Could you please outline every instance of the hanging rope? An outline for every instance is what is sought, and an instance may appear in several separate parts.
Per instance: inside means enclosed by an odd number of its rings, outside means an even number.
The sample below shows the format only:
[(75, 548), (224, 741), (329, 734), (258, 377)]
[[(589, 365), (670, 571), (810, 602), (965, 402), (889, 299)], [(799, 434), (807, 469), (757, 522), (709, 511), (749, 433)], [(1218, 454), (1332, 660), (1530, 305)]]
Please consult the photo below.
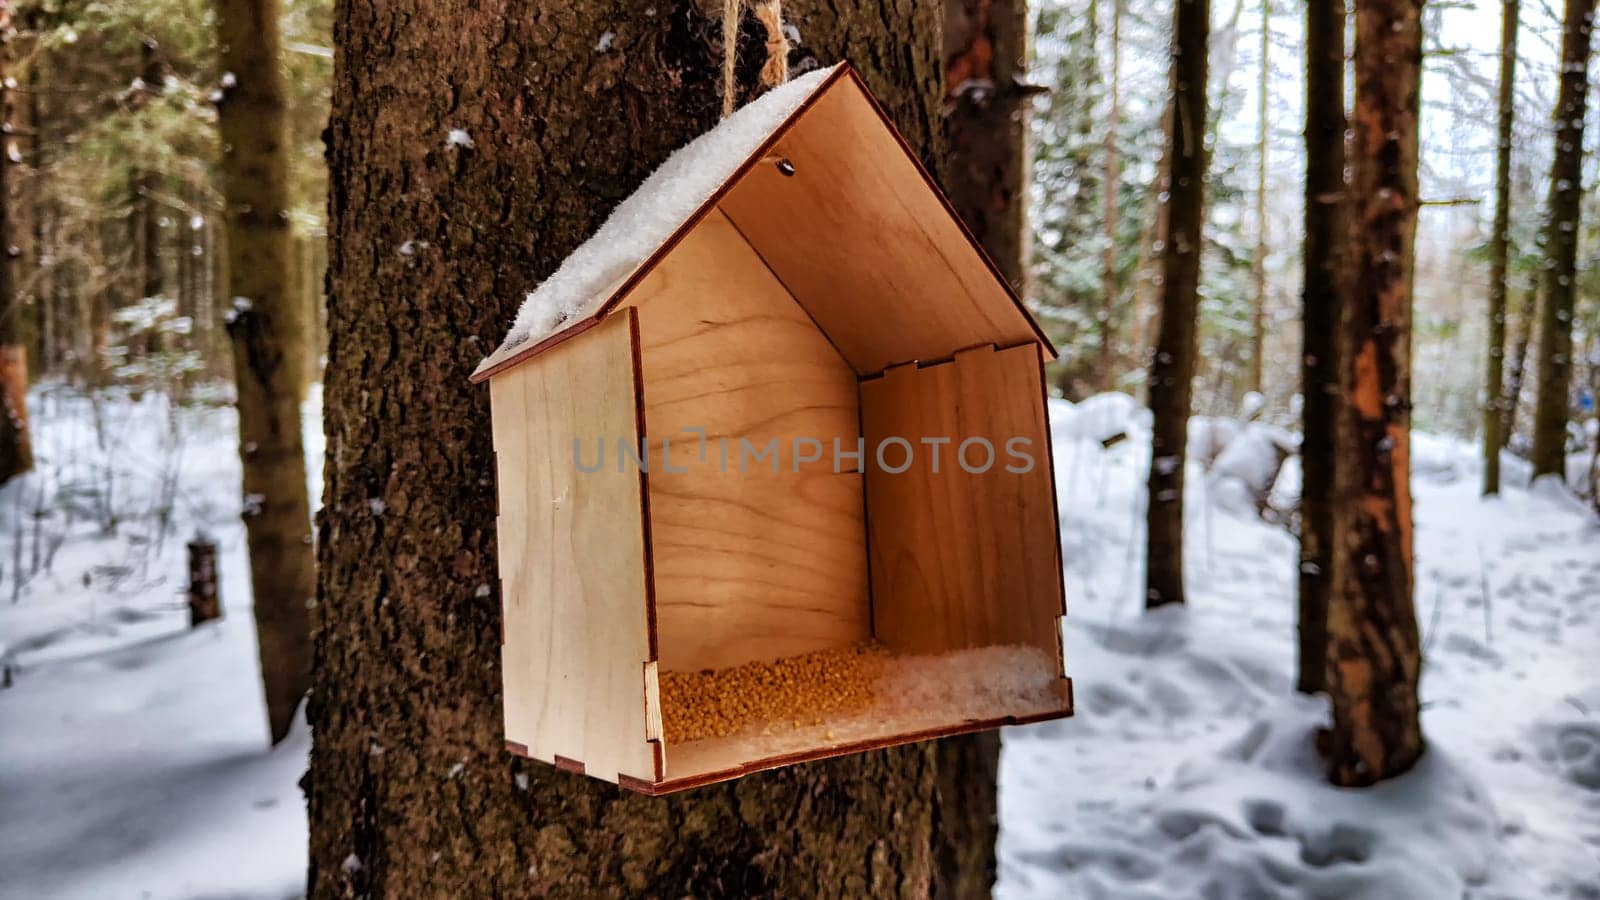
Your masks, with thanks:
[(737, 84), (735, 68), (738, 38), (742, 9), (746, 2), (750, 3), (758, 20), (766, 32), (765, 50), (766, 56), (760, 75), (761, 84), (768, 89), (788, 82), (788, 57), (791, 46), (783, 27), (781, 0), (724, 0), (723, 19), (723, 118), (732, 115), (736, 105)]

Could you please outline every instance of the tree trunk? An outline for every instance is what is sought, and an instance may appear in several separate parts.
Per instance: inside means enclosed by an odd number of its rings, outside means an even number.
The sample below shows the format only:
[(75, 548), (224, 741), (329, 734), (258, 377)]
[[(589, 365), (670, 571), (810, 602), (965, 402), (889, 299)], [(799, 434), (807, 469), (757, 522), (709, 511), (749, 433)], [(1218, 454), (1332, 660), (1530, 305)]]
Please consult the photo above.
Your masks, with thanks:
[(309, 608), (316, 589), (299, 404), (304, 376), (303, 317), (291, 285), (287, 177), (287, 148), (279, 61), (279, 0), (219, 0), (217, 21), (222, 71), (234, 75), (218, 104), (227, 247), (228, 332), (232, 342), (237, 391), (245, 515), (256, 626), (270, 731), (275, 743), (289, 732), (297, 707), (309, 686), (310, 642)]
[(1346, 118), (1344, 103), (1346, 6), (1344, 0), (1309, 0), (1307, 7), (1304, 244), (1301, 381), (1303, 400), (1302, 481), (1298, 615), (1298, 690), (1316, 694), (1325, 687), (1327, 615), (1332, 572), (1335, 449), (1341, 396), (1338, 332), (1347, 273), (1345, 258), (1347, 196), (1344, 183)]
[(1259, 59), (1257, 110), (1257, 176), (1255, 206), (1256, 243), (1252, 257), (1253, 298), (1251, 320), (1250, 390), (1260, 394), (1263, 390), (1267, 294), (1266, 259), (1268, 251), (1266, 218), (1269, 151), (1269, 114), (1271, 7), (1271, 0), (1262, 0), (1259, 43)]
[(1544, 241), (1545, 259), (1543, 305), (1538, 352), (1538, 376), (1533, 435), (1532, 463), (1535, 476), (1553, 475), (1564, 480), (1567, 430), (1572, 370), (1572, 329), (1582, 184), (1582, 162), (1589, 61), (1595, 0), (1566, 0), (1560, 84), (1554, 116), (1556, 133)]
[(1019, 295), (1026, 296), (1028, 231), (1026, 221), (1027, 193), (1027, 157), (1025, 140), (1029, 99), (1025, 84), (1027, 26), (1025, 0), (944, 0), (945, 132), (950, 155), (945, 182), (952, 204)]
[(1490, 274), (1483, 426), (1484, 473), (1482, 491), (1484, 495), (1498, 494), (1500, 489), (1500, 450), (1503, 444), (1501, 426), (1506, 414), (1503, 365), (1505, 348), (1511, 189), (1511, 163), (1514, 117), (1514, 83), (1519, 12), (1519, 0), (1502, 0), (1502, 31), (1497, 108), (1498, 138), (1493, 229), (1490, 247)]
[(1516, 331), (1512, 339), (1503, 405), (1504, 409), (1500, 434), (1501, 446), (1507, 447), (1515, 433), (1518, 409), (1521, 403), (1528, 354), (1538, 313), (1538, 285), (1536, 275), (1530, 282), (1523, 294), (1523, 300), (1517, 316)]
[(1369, 784), (1408, 770), (1423, 753), (1418, 697), (1420, 643), (1413, 601), (1413, 541), (1409, 470), (1411, 296), (1416, 215), (1422, 0), (1356, 0), (1354, 141), (1352, 147), (1352, 288), (1342, 320), (1342, 384), (1347, 400), (1342, 410), (1337, 459), (1333, 590), (1329, 601), (1326, 688), (1332, 700), (1333, 726), (1323, 742), (1334, 783), (1349, 786)]
[[(175, 283), (176, 315), (189, 319), (191, 323), (191, 337), (196, 319), (196, 305), (192, 287), (194, 260), (191, 250), (196, 240), (191, 214), (184, 210), (178, 210), (174, 241), (175, 263)], [(182, 343), (192, 347), (192, 338)]]
[[(41, 49), (34, 49), (27, 73), (29, 93), (26, 109), (26, 128), (30, 136), (31, 158), (29, 162), (30, 186), (28, 204), (31, 210), (30, 273), (33, 283), (31, 292), (33, 363), (38, 374), (50, 373), (55, 358), (53, 343), (56, 337), (54, 317), (55, 305), (55, 283), (51, 250), (51, 215), (44, 174), (47, 162), (43, 70), (50, 66)], [(43, 20), (43, 11), (35, 10), (29, 15), (28, 30), (39, 31)]]
[(1204, 211), (1204, 181), (1209, 158), (1205, 145), (1210, 0), (1176, 0), (1169, 87), (1173, 99), (1168, 126), (1168, 165), (1161, 233), (1162, 302), (1156, 347), (1149, 378), (1149, 404), (1153, 413), (1151, 462), (1148, 482), (1146, 607), (1183, 602), (1183, 525), (1186, 437), (1198, 351), (1197, 332), (1198, 292)]
[[(164, 286), (161, 252), (161, 209), (157, 196), (161, 183), (159, 173), (151, 169), (140, 168), (133, 179), (133, 207), (137, 232), (135, 244), (137, 250), (138, 298), (148, 301), (163, 296)], [(156, 40), (147, 37), (141, 43), (141, 103), (154, 103), (164, 91), (165, 74)], [(162, 349), (162, 335), (159, 328), (153, 326), (142, 336), (144, 352), (155, 353)]]
[[(695, 4), (598, 0), (524, 7), (501, 0), (407, 0), (377, 5), (340, 0), (335, 11), (336, 70), (330, 136), (330, 289), (326, 385), (327, 483), (321, 526), (317, 667), (310, 712), (316, 735), (308, 778), (312, 895), (519, 896), (855, 896), (984, 895), (992, 876), (993, 791), (992, 753), (967, 754), (961, 744), (913, 745), (779, 770), (662, 799), (649, 799), (504, 753), (503, 745), (492, 450), (487, 392), (466, 382), (468, 373), (501, 336), (523, 294), (551, 271), (673, 149), (717, 121), (719, 12)], [(937, 161), (942, 90), (939, 7), (791, 0), (784, 8), (818, 62), (855, 59), (913, 146)], [(749, 25), (739, 78), (751, 85), (763, 50)], [(473, 146), (445, 145), (454, 128), (468, 133)], [(421, 249), (406, 257), (395, 250), (408, 239)]]
[(203, 534), (198, 534), (187, 544), (188, 558), (188, 576), (187, 599), (191, 629), (203, 623), (220, 618), (222, 614), (217, 566), (217, 544)]
[(1112, 8), (1110, 43), (1109, 103), (1104, 144), (1104, 186), (1103, 239), (1105, 244), (1102, 250), (1098, 354), (1098, 386), (1101, 391), (1115, 390), (1118, 379), (1117, 335), (1119, 331), (1118, 310), (1120, 294), (1116, 261), (1117, 255), (1118, 199), (1121, 171), (1118, 146), (1121, 110), (1121, 27), (1124, 11), (1124, 0), (1111, 0)]
[(26, 345), (23, 338), (23, 309), (17, 289), (15, 258), (11, 243), (14, 214), (12, 192), (15, 149), (12, 134), (16, 100), (12, 70), (14, 27), (10, 3), (0, 3), (0, 127), (0, 198), (0, 401), (4, 407), (0, 412), (0, 485), (33, 468), (33, 457), (26, 405), (28, 378)]

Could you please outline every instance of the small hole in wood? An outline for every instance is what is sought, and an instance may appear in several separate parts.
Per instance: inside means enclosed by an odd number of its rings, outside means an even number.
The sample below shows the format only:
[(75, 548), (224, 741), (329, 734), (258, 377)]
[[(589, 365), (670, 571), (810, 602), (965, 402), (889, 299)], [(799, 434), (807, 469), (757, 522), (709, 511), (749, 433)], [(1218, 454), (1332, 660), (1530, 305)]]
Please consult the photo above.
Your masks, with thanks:
[(776, 165), (777, 170), (783, 175), (787, 177), (793, 177), (796, 173), (796, 168), (792, 161), (787, 158), (778, 158)]

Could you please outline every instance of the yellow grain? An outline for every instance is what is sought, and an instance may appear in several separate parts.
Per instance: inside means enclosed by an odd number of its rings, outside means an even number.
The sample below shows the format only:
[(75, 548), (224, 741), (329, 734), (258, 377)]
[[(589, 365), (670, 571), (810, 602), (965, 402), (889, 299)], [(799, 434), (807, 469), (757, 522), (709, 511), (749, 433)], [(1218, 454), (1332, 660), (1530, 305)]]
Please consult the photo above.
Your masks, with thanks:
[(750, 726), (789, 720), (797, 730), (805, 718), (815, 726), (822, 724), (822, 714), (857, 712), (872, 703), (874, 686), (889, 655), (887, 649), (872, 641), (849, 646), (829, 649), (768, 662), (754, 662), (719, 670), (661, 673), (661, 699), (664, 734), (668, 743), (680, 743), (710, 737), (728, 737)]

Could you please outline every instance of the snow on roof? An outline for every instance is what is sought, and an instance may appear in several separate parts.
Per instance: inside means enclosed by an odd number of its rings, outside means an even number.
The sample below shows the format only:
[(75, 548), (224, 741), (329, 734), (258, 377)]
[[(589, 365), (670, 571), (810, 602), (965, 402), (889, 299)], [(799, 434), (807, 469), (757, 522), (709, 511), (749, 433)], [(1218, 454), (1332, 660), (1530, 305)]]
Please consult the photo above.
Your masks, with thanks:
[(618, 205), (602, 226), (561, 264), (557, 271), (526, 296), (502, 345), (478, 366), (479, 373), (511, 357), (520, 348), (554, 333), (567, 323), (594, 315), (608, 298), (612, 288), (629, 275), (676, 232), (819, 87), (837, 66), (812, 72), (767, 92), (672, 154), (631, 196)]

